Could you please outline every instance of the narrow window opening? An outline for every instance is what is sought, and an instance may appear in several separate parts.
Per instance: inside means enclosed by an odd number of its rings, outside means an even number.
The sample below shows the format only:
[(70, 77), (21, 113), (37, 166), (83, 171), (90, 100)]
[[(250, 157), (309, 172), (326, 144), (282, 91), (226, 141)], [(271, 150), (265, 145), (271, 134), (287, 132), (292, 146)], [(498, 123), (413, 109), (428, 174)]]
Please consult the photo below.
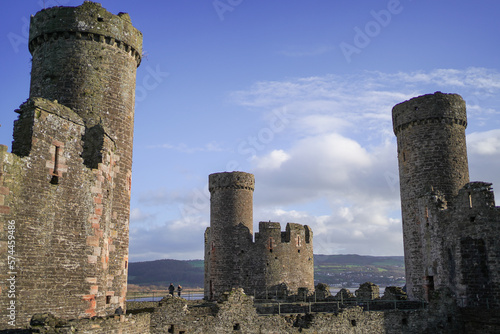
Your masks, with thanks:
[(428, 276), (429, 287), (429, 291), (434, 291), (434, 277), (432, 276)]
[(406, 156), (404, 151), (403, 153), (403, 162), (407, 161), (406, 160)]
[(59, 155), (60, 147), (55, 145), (54, 166), (50, 183), (53, 184), (58, 184), (59, 180), (58, 179), (58, 173)]
[(102, 22), (105, 20), (101, 17), (99, 17), (98, 16), (97, 21)]
[(299, 248), (298, 253), (300, 253), (300, 249)]
[(471, 216), (470, 218), (470, 222), (472, 223), (475, 222), (475, 218), (477, 218), (475, 216)]
[(170, 325), (168, 329), (168, 333), (174, 333), (174, 325)]
[(59, 183), (58, 176), (54, 175), (52, 175), (50, 182), (50, 184), (57, 185)]
[(404, 326), (408, 326), (408, 319), (407, 318), (403, 318), (402, 321), (402, 325)]
[(185, 331), (179, 331), (179, 334), (185, 334)]
[(269, 251), (270, 251), (271, 254), (273, 251), (272, 247)]
[(111, 302), (111, 296), (107, 295), (106, 298), (106, 304), (110, 304)]
[(431, 297), (431, 294), (434, 290), (434, 277), (432, 276), (425, 276), (425, 283), (424, 287), (427, 299), (425, 300), (429, 301)]
[(237, 331), (235, 330), (240, 330), (241, 328), (240, 329), (240, 324), (238, 323), (236, 324), (234, 324), (233, 329), (233, 330)]
[(128, 267), (128, 261), (125, 261), (125, 265), (124, 268), (127, 269)]
[(357, 324), (356, 325), (356, 320), (352, 319), (354, 320), (351, 320), (351, 326), (355, 327)]
[(472, 208), (472, 198), (471, 193), (468, 194), (469, 202), (469, 208)]

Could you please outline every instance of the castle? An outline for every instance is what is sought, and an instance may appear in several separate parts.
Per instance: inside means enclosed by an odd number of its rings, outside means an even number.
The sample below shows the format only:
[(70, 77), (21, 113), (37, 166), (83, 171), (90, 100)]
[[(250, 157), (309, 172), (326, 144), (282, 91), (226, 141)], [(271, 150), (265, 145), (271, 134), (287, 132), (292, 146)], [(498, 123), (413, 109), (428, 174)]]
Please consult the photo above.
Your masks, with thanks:
[(205, 268), (204, 297), (209, 300), (218, 299), (223, 293), (235, 288), (243, 288), (246, 293), (257, 297), (297, 295), (300, 288), (303, 294), (314, 290), (314, 277), (312, 231), (308, 226), (288, 223), (285, 232), (281, 232), (280, 222), (259, 222), (259, 232), (255, 234), (255, 243), (253, 239), (253, 194), (255, 182), (252, 174), (240, 172), (210, 174), (209, 179), (209, 190), (211, 195), (210, 224), (205, 233)]
[[(459, 95), (438, 92), (414, 98), (393, 107), (393, 125), (397, 140), (408, 298), (400, 309), (390, 293), (384, 301), (387, 308), (369, 309), (378, 298), (378, 288), (369, 283), (363, 285), (356, 297), (343, 291), (338, 299), (317, 287), (312, 299), (313, 269), (312, 230), (307, 226), (289, 223), (283, 233), (279, 223), (261, 222), (253, 239), (253, 175), (241, 172), (210, 174), (211, 222), (205, 233), (205, 301), (190, 303), (181, 298), (170, 296), (161, 301), (137, 305), (126, 303), (128, 252), (128, 232), (131, 178), (135, 75), (141, 60), (142, 34), (132, 26), (129, 14), (112, 15), (96, 3), (86, 1), (79, 7), (55, 7), (41, 11), (31, 18), (29, 48), (33, 58), (29, 99), (18, 108), (19, 118), (15, 123), (12, 153), (0, 145), (0, 329), (19, 329), (31, 323), (37, 333), (74, 332), (103, 333), (256, 333), (360, 333), (498, 333), (500, 329), (500, 243), (498, 236), (500, 214), (489, 182), (469, 182), (465, 140), (466, 116), (465, 103)], [(287, 296), (302, 294), (299, 304), (282, 305)], [(273, 296), (259, 305), (256, 299)]]
[[(114, 314), (117, 309), (125, 310), (127, 279), (132, 152), (136, 71), (140, 63), (142, 50), (142, 34), (133, 27), (128, 13), (113, 15), (96, 3), (86, 2), (77, 7), (55, 7), (42, 10), (30, 19), (29, 51), (32, 55), (31, 84), (29, 98), (17, 111), (19, 117), (14, 126), (12, 153), (8, 153), (5, 145), (0, 147), (0, 252), (0, 307), (2, 311), (0, 324), (3, 328), (8, 324), (26, 324), (34, 313), (49, 312), (61, 318), (78, 318)], [(6, 309), (9, 317), (3, 316)]]

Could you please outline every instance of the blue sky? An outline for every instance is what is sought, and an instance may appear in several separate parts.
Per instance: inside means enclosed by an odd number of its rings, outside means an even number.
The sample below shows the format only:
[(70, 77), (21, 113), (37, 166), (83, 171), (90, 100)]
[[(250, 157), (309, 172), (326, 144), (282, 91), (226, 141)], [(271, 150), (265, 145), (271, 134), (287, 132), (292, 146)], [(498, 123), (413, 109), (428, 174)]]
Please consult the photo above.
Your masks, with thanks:
[[(492, 0), (467, 1), (395, 0), (372, 1), (290, 0), (174, 0), (162, 1), (102, 0), (103, 7), (112, 13), (129, 12), (134, 25), (144, 34), (144, 57), (137, 76), (133, 177), (130, 230), (130, 260), (138, 261), (166, 258), (183, 259), (203, 259), (203, 233), (209, 222), (208, 174), (216, 172), (238, 170), (255, 173), (254, 222), (265, 221), (295, 222), (313, 227), (315, 254), (403, 255), (395, 138), (392, 130), (391, 107), (412, 97), (436, 91), (461, 94), (467, 103), (469, 124), (467, 134), (471, 180), (500, 183), (500, 66), (497, 58), (500, 53), (500, 3)], [(27, 49), (28, 17), (43, 8), (55, 5), (77, 6), (82, 0), (27, 0), (4, 2), (0, 16), (0, 143), (11, 146), (14, 110), (28, 98), (29, 88), (30, 55)]]

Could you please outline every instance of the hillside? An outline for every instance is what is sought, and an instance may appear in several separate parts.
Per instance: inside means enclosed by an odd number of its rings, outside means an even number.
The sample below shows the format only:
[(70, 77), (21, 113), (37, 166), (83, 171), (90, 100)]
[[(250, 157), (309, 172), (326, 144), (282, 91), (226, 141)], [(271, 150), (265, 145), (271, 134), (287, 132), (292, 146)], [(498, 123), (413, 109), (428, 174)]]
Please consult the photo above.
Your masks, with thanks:
[(204, 267), (204, 260), (195, 260), (183, 261), (177, 260), (165, 259), (163, 260), (129, 263), (128, 279), (128, 283), (144, 286), (150, 285), (163, 286), (167, 287), (172, 281), (175, 285), (179, 284), (185, 287), (203, 287)]
[[(332, 285), (353, 287), (368, 281), (384, 286), (395, 285), (400, 286), (404, 285), (404, 258), (400, 256), (389, 256), (385, 257), (353, 255), (314, 255), (314, 261), (315, 281)], [(172, 281), (175, 285), (180, 284), (185, 287), (203, 287), (204, 265), (203, 260), (194, 260), (184, 261), (167, 259), (163, 260), (129, 263), (128, 283), (143, 286), (153, 285), (167, 287)]]
[(355, 287), (367, 281), (383, 286), (403, 286), (405, 282), (404, 256), (363, 256), (350, 254), (348, 255), (315, 255), (314, 258), (315, 263), (314, 267), (315, 277), (315, 281), (337, 286), (351, 287)]

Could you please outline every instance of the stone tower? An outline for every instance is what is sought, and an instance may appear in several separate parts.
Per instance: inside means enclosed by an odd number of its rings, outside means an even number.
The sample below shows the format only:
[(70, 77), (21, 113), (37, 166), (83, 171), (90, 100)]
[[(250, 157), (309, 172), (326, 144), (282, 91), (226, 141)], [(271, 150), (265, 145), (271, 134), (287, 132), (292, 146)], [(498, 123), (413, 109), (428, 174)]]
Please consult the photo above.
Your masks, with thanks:
[[(112, 314), (119, 307), (125, 308), (127, 280), (132, 153), (136, 70), (141, 60), (142, 46), (142, 35), (132, 24), (128, 14), (113, 15), (96, 3), (86, 1), (79, 7), (55, 7), (43, 10), (31, 18), (29, 41), (29, 49), (32, 55), (30, 98), (17, 110), (19, 117), (14, 126), (14, 140), (11, 153), (7, 153), (4, 145), (0, 151), (1, 222), (4, 226), (0, 233), (0, 244), (10, 239), (7, 231), (14, 231), (16, 261), (12, 267), (6, 268), (5, 249), (1, 247), (0, 300), (2, 310), (14, 301), (16, 308), (16, 325), (25, 325), (34, 313), (48, 312), (65, 319)], [(6, 292), (6, 279), (15, 275), (16, 294), (11, 298)]]
[(205, 233), (205, 280), (204, 297), (210, 300), (217, 299), (225, 292), (235, 288), (243, 288), (245, 292), (258, 298), (273, 296), (285, 297), (290, 294), (297, 295), (300, 289), (306, 294), (314, 290), (314, 271), (312, 231), (307, 225), (287, 223), (285, 231), (281, 231), (280, 222), (259, 222), (259, 232), (255, 233), (255, 241), (253, 241), (253, 204), (254, 175), (242, 172), (214, 173), (209, 176), (209, 188), (211, 195), (211, 222)]
[(253, 206), (254, 176), (248, 173), (240, 172), (218, 173), (209, 175), (209, 189), (211, 196), (211, 204), (210, 225), (205, 234), (205, 297), (216, 298), (222, 293), (234, 287), (241, 287), (240, 284), (247, 279), (245, 275), (248, 262), (248, 250), (251, 246), (253, 233)]
[(444, 205), (453, 205), (452, 199), (469, 180), (465, 133), (467, 123), (465, 103), (459, 95), (438, 92), (411, 99), (395, 106), (392, 111), (394, 132), (397, 137), (397, 145), (400, 180), (407, 290), (409, 297), (419, 299), (425, 298), (428, 292), (434, 285), (434, 274), (431, 263), (427, 260), (433, 258), (429, 253), (433, 251), (431, 243), (427, 240), (425, 215), (419, 215), (418, 203), (421, 198), (428, 197), (431, 193), (442, 197)]

